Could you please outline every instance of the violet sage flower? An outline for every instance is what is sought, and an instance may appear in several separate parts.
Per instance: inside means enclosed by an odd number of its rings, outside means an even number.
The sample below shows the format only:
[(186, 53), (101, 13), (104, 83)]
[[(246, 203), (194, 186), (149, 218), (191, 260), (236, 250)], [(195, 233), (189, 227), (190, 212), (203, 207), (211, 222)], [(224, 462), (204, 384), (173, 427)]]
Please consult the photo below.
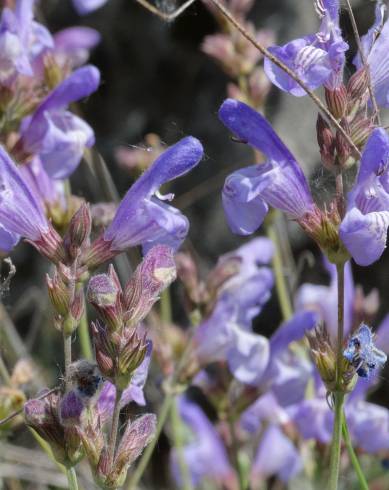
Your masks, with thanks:
[(367, 266), (378, 260), (386, 247), (387, 230), (389, 225), (389, 173), (388, 169), (389, 157), (389, 138), (385, 130), (377, 127), (372, 133), (364, 148), (357, 178), (353, 188), (347, 197), (347, 211), (339, 229), (340, 238), (358, 265)]
[(296, 219), (302, 219), (305, 215), (313, 212), (315, 208), (304, 174), (293, 156), (279, 138), (271, 126), (264, 117), (244, 103), (228, 98), (222, 105), (219, 112), (220, 119), (237, 137), (262, 152), (266, 158), (265, 162), (238, 170), (227, 177), (223, 190), (223, 204), (228, 223), (233, 232), (242, 235), (252, 234), (262, 223), (268, 211), (270, 206), (283, 210)]
[(91, 64), (78, 69), (56, 87), (38, 107), (33, 115), (25, 119), (22, 124), (21, 137), (23, 148), (27, 153), (38, 154), (47, 172), (52, 178), (59, 179), (67, 178), (75, 169), (81, 160), (85, 147), (91, 147), (94, 143), (94, 134), (92, 128), (79, 117), (67, 110), (69, 104), (88, 96), (98, 88), (100, 77), (98, 69)]
[(64, 257), (64, 253), (61, 238), (48, 222), (41, 204), (30, 190), (17, 167), (5, 150), (0, 145), (0, 225), (9, 232), (20, 235), (28, 240), (44, 255), (56, 262)]
[(73, 5), (79, 15), (85, 15), (90, 13), (104, 5), (109, 0), (71, 0), (73, 1)]
[(9, 231), (0, 224), (0, 256), (8, 254), (14, 247), (18, 242), (20, 238), (18, 234)]
[(81, 66), (88, 60), (90, 50), (94, 48), (100, 41), (101, 37), (98, 31), (89, 27), (82, 27), (78, 26), (64, 29), (54, 34), (54, 44), (53, 52), (56, 62), (61, 66), (70, 66), (73, 68)]
[[(345, 53), (349, 46), (342, 38), (339, 22), (339, 0), (318, 0), (317, 4), (321, 6), (317, 10), (321, 18), (321, 24), (318, 32), (289, 42), (283, 46), (276, 46), (267, 48), (270, 52), (287, 66), (312, 90), (324, 85), (331, 90), (337, 88), (342, 81), (343, 69), (345, 61)], [(306, 96), (305, 90), (294, 80), (280, 68), (266, 58), (264, 62), (264, 70), (272, 83), (282, 90), (296, 96)]]
[(112, 222), (101, 237), (96, 240), (84, 260), (89, 266), (93, 267), (130, 247), (142, 245), (145, 253), (155, 244), (164, 244), (175, 250), (180, 246), (188, 233), (189, 223), (187, 219), (180, 211), (163, 201), (173, 199), (174, 195), (170, 194), (163, 196), (159, 193), (159, 188), (164, 184), (187, 173), (197, 165), (203, 156), (203, 147), (197, 139), (192, 137), (185, 137), (160, 155), (150, 167), (143, 173), (126, 193), (117, 210)]

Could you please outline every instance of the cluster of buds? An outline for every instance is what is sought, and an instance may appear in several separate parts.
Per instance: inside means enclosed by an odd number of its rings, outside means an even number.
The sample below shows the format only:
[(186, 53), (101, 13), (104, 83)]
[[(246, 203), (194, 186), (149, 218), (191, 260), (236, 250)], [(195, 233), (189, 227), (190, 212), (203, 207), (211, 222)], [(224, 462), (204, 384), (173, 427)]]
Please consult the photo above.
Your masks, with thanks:
[(114, 268), (110, 266), (108, 274), (94, 275), (89, 282), (87, 296), (88, 300), (97, 310), (103, 323), (97, 321), (92, 324), (92, 334), (95, 344), (96, 360), (103, 375), (113, 383), (118, 389), (124, 389), (128, 384), (133, 372), (142, 362), (145, 356), (147, 348), (147, 342), (140, 323), (149, 312), (161, 293), (176, 278), (176, 269), (172, 250), (168, 246), (159, 245), (150, 249), (126, 285), (122, 288)]
[[(374, 127), (372, 118), (367, 115), (366, 110), (366, 105), (369, 99), (368, 80), (368, 74), (363, 67), (353, 75), (346, 86), (342, 84), (338, 87), (332, 90), (325, 88), (325, 95), (327, 106), (333, 116), (338, 120), (340, 125), (350, 137), (353, 142), (358, 149), (362, 149), (366, 142)], [(323, 165), (329, 170), (333, 170), (335, 166), (348, 167), (354, 164), (356, 160), (351, 147), (339, 130), (334, 133), (327, 122), (319, 115), (317, 121), (317, 138)]]
[(332, 202), (329, 206), (324, 208), (323, 210), (315, 206), (312, 212), (307, 213), (301, 218), (298, 221), (303, 230), (316, 242), (331, 263), (345, 263), (350, 257), (349, 253), (342, 242), (339, 236), (339, 229), (342, 219), (340, 215), (339, 208), (336, 202)]
[[(260, 63), (263, 59), (261, 53), (242, 34), (225, 22), (224, 18), (211, 2), (206, 2), (207, 6), (219, 23), (222, 33), (206, 36), (202, 46), (203, 52), (217, 61), (223, 70), (234, 82), (228, 84), (227, 89), (230, 97), (237, 98), (258, 108), (262, 108), (271, 87), (270, 81), (266, 76)], [(245, 30), (263, 46), (267, 47), (274, 43), (274, 34), (269, 30), (256, 30), (253, 24), (247, 20), (247, 15), (253, 4), (252, 0), (232, 0), (227, 2), (227, 7), (245, 28)]]
[[(356, 372), (354, 368), (344, 356), (340, 365), (341, 366), (337, 366), (337, 354), (326, 329), (322, 326), (318, 326), (315, 330), (306, 333), (311, 350), (312, 356), (323, 382), (330, 393), (337, 391), (347, 393), (352, 391), (357, 380)], [(337, 376), (337, 369), (339, 372)]]

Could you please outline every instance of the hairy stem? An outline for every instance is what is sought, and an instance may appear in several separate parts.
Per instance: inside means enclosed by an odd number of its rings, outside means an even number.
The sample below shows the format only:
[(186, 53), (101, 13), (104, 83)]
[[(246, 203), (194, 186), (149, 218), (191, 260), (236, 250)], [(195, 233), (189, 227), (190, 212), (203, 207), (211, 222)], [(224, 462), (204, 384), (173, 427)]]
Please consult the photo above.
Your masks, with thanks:
[(349, 456), (357, 476), (360, 487), (361, 490), (369, 490), (369, 488), (362, 469), (359, 462), (358, 458), (354, 450), (348, 429), (346, 418), (344, 413), (343, 415), (342, 428), (343, 437)]
[(112, 470), (115, 453), (119, 426), (120, 412), (121, 408), (120, 406), (120, 402), (122, 394), (122, 390), (121, 390), (116, 387), (116, 393), (114, 409), (112, 417), (112, 421), (111, 428), (108, 445), (108, 451), (109, 469), (110, 467)]
[(77, 476), (74, 467), (70, 468), (67, 468), (66, 473), (68, 480), (69, 490), (78, 490), (78, 485)]

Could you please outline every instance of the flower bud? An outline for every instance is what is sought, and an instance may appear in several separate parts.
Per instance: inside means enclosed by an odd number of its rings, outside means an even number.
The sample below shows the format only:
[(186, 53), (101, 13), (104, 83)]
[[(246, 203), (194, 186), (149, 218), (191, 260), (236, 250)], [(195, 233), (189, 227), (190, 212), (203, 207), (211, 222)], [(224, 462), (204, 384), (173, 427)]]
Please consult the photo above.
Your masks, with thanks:
[(72, 258), (76, 258), (79, 253), (79, 250), (89, 242), (92, 223), (89, 204), (83, 203), (71, 219), (65, 240), (69, 253)]
[(321, 156), (321, 160), (325, 168), (329, 170), (333, 170), (335, 162), (335, 139), (332, 132), (330, 127), (323, 117), (319, 113), (317, 120), (316, 126), (317, 138)]
[(139, 336), (136, 328), (132, 329), (132, 330), (128, 328), (123, 331), (123, 337), (128, 337), (123, 339), (124, 345), (120, 350), (118, 357), (118, 363), (115, 384), (120, 389), (124, 389), (127, 387), (133, 373), (140, 365), (144, 360), (147, 350), (147, 344), (145, 336)]
[(333, 90), (325, 88), (325, 96), (327, 105), (330, 111), (336, 119), (341, 119), (345, 115), (347, 107), (347, 91), (345, 86), (342, 84)]
[(87, 296), (88, 301), (92, 304), (111, 331), (115, 331), (121, 327), (122, 323), (121, 292), (120, 283), (112, 266), (111, 266), (108, 274), (100, 274), (92, 277), (90, 280), (88, 285)]
[(59, 274), (57, 268), (54, 269), (54, 274), (52, 278), (47, 274), (46, 277), (46, 281), (48, 289), (48, 294), (51, 302), (54, 308), (61, 316), (65, 316), (68, 314), (70, 297), (69, 294), (69, 290), (63, 279)]
[(72, 334), (77, 328), (79, 324), (85, 308), (84, 295), (82, 289), (80, 289), (75, 292), (74, 298), (72, 302), (69, 306), (69, 310), (67, 315), (63, 323), (62, 328), (63, 332), (68, 336)]
[(371, 133), (374, 127), (370, 118), (366, 118), (362, 116), (356, 116), (350, 124), (350, 132), (352, 140), (357, 147), (362, 148), (365, 144)]
[[(337, 163), (343, 167), (347, 166), (348, 161), (352, 155), (351, 147), (348, 142), (343, 135), (338, 129), (335, 138), (335, 145), (337, 156)], [(350, 134), (350, 129), (346, 121), (342, 119), (341, 123), (345, 130), (346, 130), (347, 134)]]
[(59, 409), (59, 415), (61, 424), (66, 427), (71, 427), (80, 424), (82, 415), (84, 411), (85, 407), (80, 397), (74, 389), (66, 393), (60, 402)]
[(176, 277), (176, 268), (172, 249), (164, 245), (158, 245), (150, 249), (126, 286), (124, 293), (124, 301), (126, 313), (126, 321), (127, 325), (136, 325), (148, 314), (151, 308), (158, 298), (160, 293), (174, 281)]
[(96, 322), (91, 324), (91, 331), (94, 342), (96, 361), (103, 376), (110, 380), (114, 379), (116, 368), (117, 350), (117, 346), (111, 342), (111, 341), (107, 327), (103, 326), (98, 322)]
[(347, 87), (347, 92), (351, 101), (355, 102), (359, 99), (363, 98), (368, 90), (369, 76), (365, 68), (361, 68), (350, 77)]

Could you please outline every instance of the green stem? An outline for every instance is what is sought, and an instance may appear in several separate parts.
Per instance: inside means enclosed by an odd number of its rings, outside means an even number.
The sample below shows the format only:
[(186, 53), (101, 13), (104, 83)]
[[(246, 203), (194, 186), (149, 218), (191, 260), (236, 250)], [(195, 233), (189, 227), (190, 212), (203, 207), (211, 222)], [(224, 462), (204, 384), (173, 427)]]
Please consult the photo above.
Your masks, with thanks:
[(89, 360), (93, 360), (93, 350), (90, 337), (88, 323), (88, 319), (87, 314), (86, 305), (85, 305), (83, 314), (80, 321), (79, 330), (79, 338), (82, 355), (85, 359)]
[(158, 422), (154, 439), (150, 443), (145, 450), (131, 478), (128, 486), (128, 490), (135, 490), (148, 464), (158, 440), (166, 421), (171, 408), (173, 401), (174, 403), (175, 395), (172, 393), (166, 395), (159, 413), (158, 416)]
[(65, 378), (66, 390), (70, 389), (69, 368), (70, 363), (71, 365), (72, 359), (71, 360), (72, 353), (72, 339), (71, 335), (66, 334), (68, 333), (63, 332), (64, 352), (64, 360), (65, 374)]
[(177, 452), (177, 456), (180, 474), (182, 482), (182, 490), (192, 490), (193, 488), (190, 474), (183, 449), (184, 443), (181, 436), (183, 424), (179, 413), (177, 403), (177, 399), (175, 399), (171, 406), (170, 413), (172, 430), (174, 442), (174, 446)]
[(344, 394), (341, 392), (334, 392), (334, 417), (335, 415), (333, 430), (331, 447), (330, 460), (330, 470), (329, 483), (328, 490), (338, 490), (338, 483), (340, 464), (341, 441), (342, 429), (342, 419), (344, 398)]
[(172, 319), (172, 310), (171, 303), (170, 288), (167, 288), (162, 292), (160, 300), (160, 313), (161, 319), (163, 323), (167, 324), (171, 323)]
[(288, 289), (286, 283), (284, 274), (279, 239), (275, 227), (276, 226), (272, 223), (266, 227), (267, 237), (273, 242), (274, 246), (274, 254), (272, 259), (274, 272), (275, 276), (277, 294), (282, 314), (283, 320), (287, 320), (292, 317), (293, 312)]
[(66, 474), (68, 479), (69, 490), (78, 490), (78, 485), (76, 473), (74, 468), (73, 467), (71, 468), (67, 468)]
[(115, 400), (114, 411), (112, 417), (112, 421), (111, 430), (109, 438), (108, 448), (108, 452), (109, 468), (113, 469), (113, 464), (115, 453), (116, 448), (116, 444), (118, 433), (121, 407), (120, 406), (120, 402), (122, 394), (122, 390), (116, 387), (116, 395)]
[(361, 490), (369, 490), (369, 488), (362, 469), (359, 462), (358, 458), (354, 450), (348, 429), (346, 418), (343, 413), (342, 430), (343, 437), (349, 456), (357, 476)]
[(343, 348), (344, 326), (344, 263), (337, 265), (337, 279), (338, 301), (338, 330), (336, 352), (336, 390), (333, 394), (334, 398), (334, 421), (330, 459), (330, 465), (329, 490), (337, 490), (338, 484), (340, 461), (342, 430), (344, 395), (342, 391), (342, 372), (341, 368), (343, 361)]
[(231, 440), (231, 444), (232, 456), (239, 484), (239, 490), (245, 490), (246, 488), (244, 471), (240, 463), (239, 456), (239, 450), (236, 432), (233, 418), (230, 416), (228, 416), (228, 421), (230, 430)]

